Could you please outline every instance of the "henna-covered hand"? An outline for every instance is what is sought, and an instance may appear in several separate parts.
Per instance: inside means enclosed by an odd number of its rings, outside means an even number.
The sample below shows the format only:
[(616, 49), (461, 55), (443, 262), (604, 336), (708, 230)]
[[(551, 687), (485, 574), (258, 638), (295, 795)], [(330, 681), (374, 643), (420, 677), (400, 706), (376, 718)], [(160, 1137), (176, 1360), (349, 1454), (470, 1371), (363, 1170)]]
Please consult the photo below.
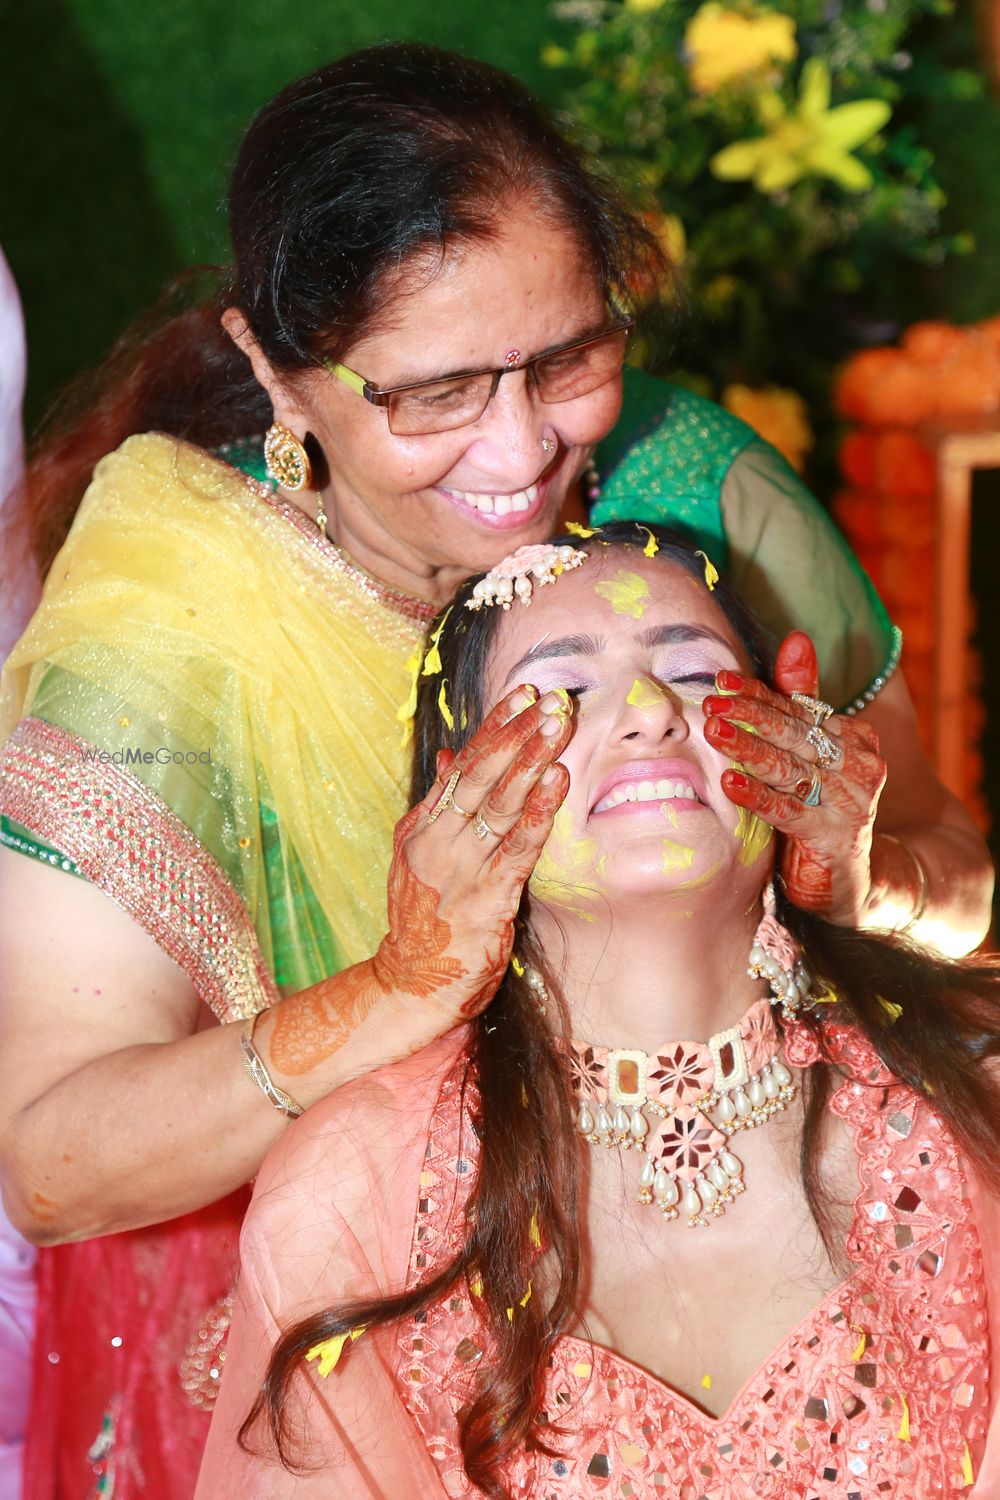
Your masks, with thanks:
[[(392, 1006), (387, 1057), (414, 1051), (484, 1009), (496, 992), (509, 962), (520, 898), (568, 788), (568, 772), (554, 761), (571, 734), (569, 698), (553, 692), (538, 702), (535, 689), (522, 687), (509, 694), (490, 714), (477, 734), (456, 756), (444, 751), (438, 756), (437, 777), (427, 797), (397, 824), (388, 887), (389, 929), (375, 955), (274, 1011), (267, 1058), (283, 1075), (294, 1077), (314, 1069), (342, 1045), (381, 1001)], [(452, 793), (458, 812), (448, 802), (432, 821), (431, 816), (455, 770), (461, 773)], [(478, 836), (470, 815), (479, 812), (490, 833)]]
[(723, 772), (721, 786), (731, 801), (754, 813), (786, 836), (780, 854), (780, 871), (790, 900), (842, 926), (860, 926), (872, 888), (871, 857), (874, 822), (887, 770), (874, 732), (865, 724), (834, 714), (821, 727), (843, 754), (839, 764), (821, 769), (821, 802), (815, 807), (804, 803), (818, 759), (818, 749), (807, 739), (814, 715), (787, 695), (796, 692), (817, 696), (818, 664), (812, 643), (803, 632), (791, 632), (779, 648), (775, 668), (776, 692), (757, 680), (722, 671), (717, 678), (718, 695), (704, 698), (705, 738), (740, 767)]

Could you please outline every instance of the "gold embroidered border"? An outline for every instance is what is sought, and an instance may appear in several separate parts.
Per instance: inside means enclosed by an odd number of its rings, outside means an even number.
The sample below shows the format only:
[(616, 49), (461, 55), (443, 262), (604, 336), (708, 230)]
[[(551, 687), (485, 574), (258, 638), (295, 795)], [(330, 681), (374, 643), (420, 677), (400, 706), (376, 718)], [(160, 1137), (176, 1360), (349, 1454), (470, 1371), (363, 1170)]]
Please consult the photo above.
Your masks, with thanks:
[(249, 914), (221, 867), (167, 804), (122, 767), (84, 760), (82, 752), (95, 748), (72, 733), (34, 718), (22, 719), (0, 753), (0, 810), (75, 861), (82, 873), (143, 928), (190, 977), (200, 996), (221, 1021), (246, 1018), (274, 1003), (280, 997), (265, 964)]

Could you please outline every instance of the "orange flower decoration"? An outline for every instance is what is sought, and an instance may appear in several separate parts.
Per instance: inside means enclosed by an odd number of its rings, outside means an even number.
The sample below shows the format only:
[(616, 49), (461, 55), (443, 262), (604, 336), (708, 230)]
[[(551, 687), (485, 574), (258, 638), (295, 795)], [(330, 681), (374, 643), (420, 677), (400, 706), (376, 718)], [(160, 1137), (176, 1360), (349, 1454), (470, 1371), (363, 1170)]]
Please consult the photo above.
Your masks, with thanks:
[(797, 472), (801, 472), (814, 442), (814, 437), (808, 417), (806, 404), (796, 392), (775, 386), (757, 390), (741, 384), (734, 384), (725, 388), (722, 394), (722, 404), (753, 427), (759, 435), (779, 450)]

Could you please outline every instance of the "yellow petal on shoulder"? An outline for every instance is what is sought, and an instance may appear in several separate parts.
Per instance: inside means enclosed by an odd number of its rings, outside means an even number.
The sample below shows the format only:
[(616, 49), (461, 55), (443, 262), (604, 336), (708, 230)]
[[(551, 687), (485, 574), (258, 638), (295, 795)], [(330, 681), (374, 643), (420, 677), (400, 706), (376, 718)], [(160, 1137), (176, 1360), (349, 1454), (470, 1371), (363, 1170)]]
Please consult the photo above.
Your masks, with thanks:
[(970, 1452), (967, 1444), (965, 1442), (961, 1462), (962, 1484), (962, 1488), (970, 1486), (974, 1483), (975, 1476)]
[(583, 539), (590, 538), (596, 534), (596, 528), (588, 528), (577, 522), (570, 521), (565, 524), (565, 530), (568, 534), (577, 536)]
[(900, 1422), (896, 1434), (896, 1438), (901, 1441), (909, 1443), (911, 1441), (910, 1428), (909, 1408), (904, 1394), (900, 1391), (900, 1401), (902, 1410)]
[(719, 572), (706, 553), (699, 549), (695, 555), (702, 557), (704, 564), (704, 571), (705, 583), (710, 591), (714, 591), (715, 587), (719, 580), (720, 576)]
[(511, 966), (518, 977), (523, 977), (525, 973), (524, 965), (521, 963), (516, 954), (513, 954), (511, 958)]
[(865, 1331), (859, 1329), (859, 1339), (851, 1355), (851, 1361), (854, 1363), (859, 1363), (864, 1355), (867, 1345), (867, 1335)]
[(446, 689), (447, 679), (444, 679), (441, 684), (437, 701), (440, 714), (449, 730), (453, 730), (455, 726), (454, 718), (447, 700)]
[(705, 1374), (701, 1379), (700, 1383), (702, 1388), (708, 1390), (712, 1388), (712, 1378), (710, 1374)]
[(648, 558), (654, 557), (657, 553), (659, 549), (659, 544), (653, 532), (648, 527), (641, 527), (640, 529), (647, 531), (648, 539), (643, 549), (643, 555)]
[(318, 1374), (325, 1380), (339, 1362), (348, 1339), (354, 1342), (366, 1331), (363, 1326), (323, 1341), (309, 1349), (304, 1357), (308, 1363), (319, 1359)]
[(535, 1248), (540, 1249), (542, 1244), (540, 1232), (537, 1219), (537, 1214), (533, 1213), (530, 1223), (529, 1230), (529, 1237), (532, 1244)]
[(889, 1019), (889, 1024), (895, 1024), (903, 1013), (903, 1007), (899, 1004), (887, 1000), (881, 996), (876, 996), (877, 1003)]

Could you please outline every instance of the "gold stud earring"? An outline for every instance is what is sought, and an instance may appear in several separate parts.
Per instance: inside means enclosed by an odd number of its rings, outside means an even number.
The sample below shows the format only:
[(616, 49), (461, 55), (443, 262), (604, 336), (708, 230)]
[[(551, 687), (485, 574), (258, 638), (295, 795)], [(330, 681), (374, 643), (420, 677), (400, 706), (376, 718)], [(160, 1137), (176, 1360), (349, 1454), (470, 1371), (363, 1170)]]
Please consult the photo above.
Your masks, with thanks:
[(292, 493), (310, 487), (312, 480), (312, 466), (306, 448), (293, 432), (278, 422), (274, 422), (269, 428), (264, 441), (264, 456), (268, 475), (282, 488)]

